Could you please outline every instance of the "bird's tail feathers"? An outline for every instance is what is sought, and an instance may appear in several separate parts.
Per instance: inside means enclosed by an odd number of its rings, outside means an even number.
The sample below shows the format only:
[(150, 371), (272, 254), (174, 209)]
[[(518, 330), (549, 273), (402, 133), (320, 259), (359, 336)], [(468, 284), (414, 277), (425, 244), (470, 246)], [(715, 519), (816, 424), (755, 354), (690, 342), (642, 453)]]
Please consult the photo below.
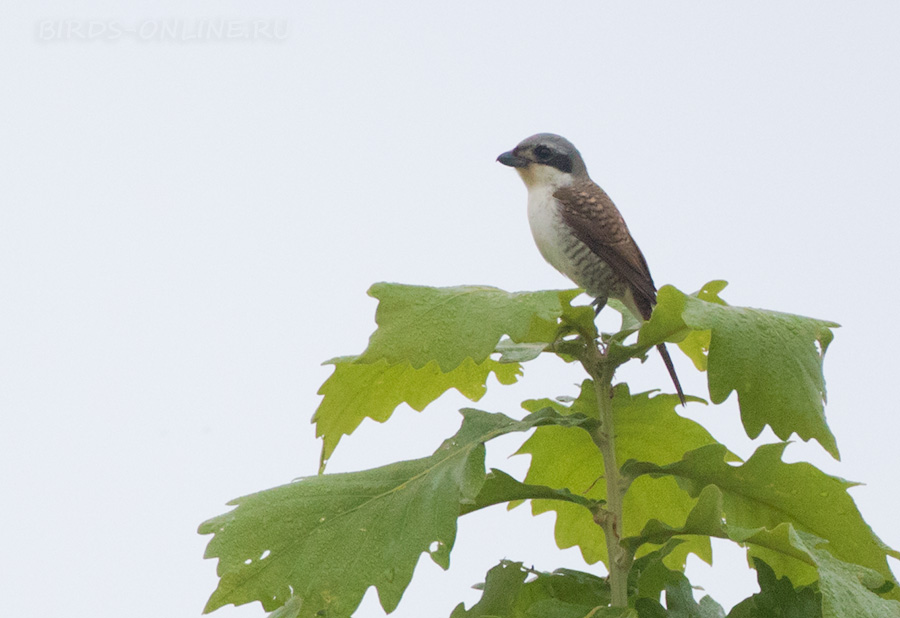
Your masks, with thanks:
[(686, 405), (686, 399), (675, 370), (674, 365), (665, 345), (666, 344), (660, 343), (657, 348), (661, 356), (676, 389), (679, 398), (682, 405)]

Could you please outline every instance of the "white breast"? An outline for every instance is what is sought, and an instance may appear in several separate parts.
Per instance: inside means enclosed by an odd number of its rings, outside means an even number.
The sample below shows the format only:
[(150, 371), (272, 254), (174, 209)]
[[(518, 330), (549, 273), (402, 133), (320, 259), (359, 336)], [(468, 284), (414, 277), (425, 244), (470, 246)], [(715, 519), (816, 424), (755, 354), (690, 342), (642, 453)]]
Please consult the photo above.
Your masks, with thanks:
[(573, 269), (566, 250), (572, 241), (568, 238), (572, 235), (562, 218), (559, 204), (553, 196), (556, 188), (545, 186), (529, 187), (528, 196), (528, 217), (531, 230), (538, 249), (546, 261), (563, 274), (570, 277)]

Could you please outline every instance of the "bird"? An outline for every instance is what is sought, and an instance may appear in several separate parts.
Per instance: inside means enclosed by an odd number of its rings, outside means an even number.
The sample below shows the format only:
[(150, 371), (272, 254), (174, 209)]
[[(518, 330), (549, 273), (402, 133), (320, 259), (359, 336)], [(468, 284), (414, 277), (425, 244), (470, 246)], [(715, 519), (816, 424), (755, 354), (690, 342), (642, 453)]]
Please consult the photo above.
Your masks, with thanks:
[[(657, 291), (645, 258), (632, 236), (621, 214), (605, 191), (591, 179), (581, 154), (568, 139), (552, 133), (539, 133), (523, 140), (511, 150), (500, 154), (497, 159), (501, 164), (514, 168), (522, 179), (528, 191), (527, 211), (531, 231), (539, 251), (547, 262), (594, 298), (595, 315), (599, 314), (610, 298), (620, 300), (640, 323), (649, 319), (657, 299)], [(686, 400), (672, 361), (665, 344), (661, 343), (657, 347), (676, 389), (681, 404), (686, 406)]]

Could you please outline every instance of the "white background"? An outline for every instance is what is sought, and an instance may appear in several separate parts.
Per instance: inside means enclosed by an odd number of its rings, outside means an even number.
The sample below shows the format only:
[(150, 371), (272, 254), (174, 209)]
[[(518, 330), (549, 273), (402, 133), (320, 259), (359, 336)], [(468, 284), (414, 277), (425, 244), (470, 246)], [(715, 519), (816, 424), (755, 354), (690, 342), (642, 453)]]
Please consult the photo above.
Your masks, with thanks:
[[(844, 461), (835, 463), (815, 444), (794, 444), (787, 457), (812, 460), (831, 473), (868, 483), (851, 491), (868, 521), (887, 544), (900, 547), (896, 328), (900, 146), (900, 5), (895, 2), (504, 2), (200, 2), (118, 3), (4, 2), (0, 34), (0, 208), (0, 616), (197, 616), (217, 582), (214, 562), (201, 559), (208, 538), (195, 534), (198, 523), (225, 510), (229, 499), (316, 472), (319, 445), (309, 422), (331, 356), (359, 353), (373, 328), (374, 302), (364, 292), (375, 280), (434, 285), (485, 284), (517, 291), (570, 286), (536, 251), (526, 222), (524, 186), (495, 156), (538, 130), (562, 133), (580, 147), (593, 177), (619, 204), (659, 283), (693, 291), (710, 279), (727, 278), (729, 302), (811, 315), (842, 323), (827, 357), (828, 417)], [(527, 507), (508, 513), (498, 507), (462, 519), (449, 573), (424, 558), (396, 616), (447, 616), (455, 603), (479, 598), (469, 587), (501, 558), (519, 559), (546, 571), (563, 566), (586, 569), (577, 550), (558, 551), (552, 539), (553, 515), (532, 518)], [(367, 422), (337, 449), (330, 470), (353, 470), (429, 453), (457, 427), (464, 399), (453, 393), (420, 414), (401, 407), (387, 426)], [(525, 397), (572, 394), (579, 374), (550, 361), (528, 365), (520, 386), (492, 390), (477, 406), (514, 415)], [(755, 589), (739, 549), (717, 544), (717, 559), (730, 575), (691, 561), (688, 574), (728, 608)], [(721, 407), (690, 405), (688, 412), (744, 457), (754, 449), (740, 429), (734, 397)], [(660, 361), (621, 370), (634, 391), (670, 386)], [(267, 21), (271, 34), (243, 39), (201, 32), (224, 19), (238, 30)], [(528, 458), (505, 459), (522, 436), (494, 446), (488, 462), (521, 475)], [(688, 392), (706, 397), (705, 379), (680, 353), (675, 361)], [(264, 615), (256, 603), (215, 612), (223, 618)], [(357, 616), (381, 616), (376, 595), (370, 590)]]

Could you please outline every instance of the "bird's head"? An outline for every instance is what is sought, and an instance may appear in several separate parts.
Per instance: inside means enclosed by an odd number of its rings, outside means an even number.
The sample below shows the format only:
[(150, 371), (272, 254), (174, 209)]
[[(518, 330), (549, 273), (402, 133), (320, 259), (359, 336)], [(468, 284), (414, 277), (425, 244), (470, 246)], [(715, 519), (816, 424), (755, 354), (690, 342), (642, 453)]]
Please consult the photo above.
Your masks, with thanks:
[(523, 140), (513, 150), (500, 154), (497, 160), (503, 164), (515, 168), (529, 189), (543, 187), (554, 189), (571, 185), (577, 180), (588, 178), (587, 170), (580, 154), (576, 147), (564, 137), (550, 133), (539, 133)]

